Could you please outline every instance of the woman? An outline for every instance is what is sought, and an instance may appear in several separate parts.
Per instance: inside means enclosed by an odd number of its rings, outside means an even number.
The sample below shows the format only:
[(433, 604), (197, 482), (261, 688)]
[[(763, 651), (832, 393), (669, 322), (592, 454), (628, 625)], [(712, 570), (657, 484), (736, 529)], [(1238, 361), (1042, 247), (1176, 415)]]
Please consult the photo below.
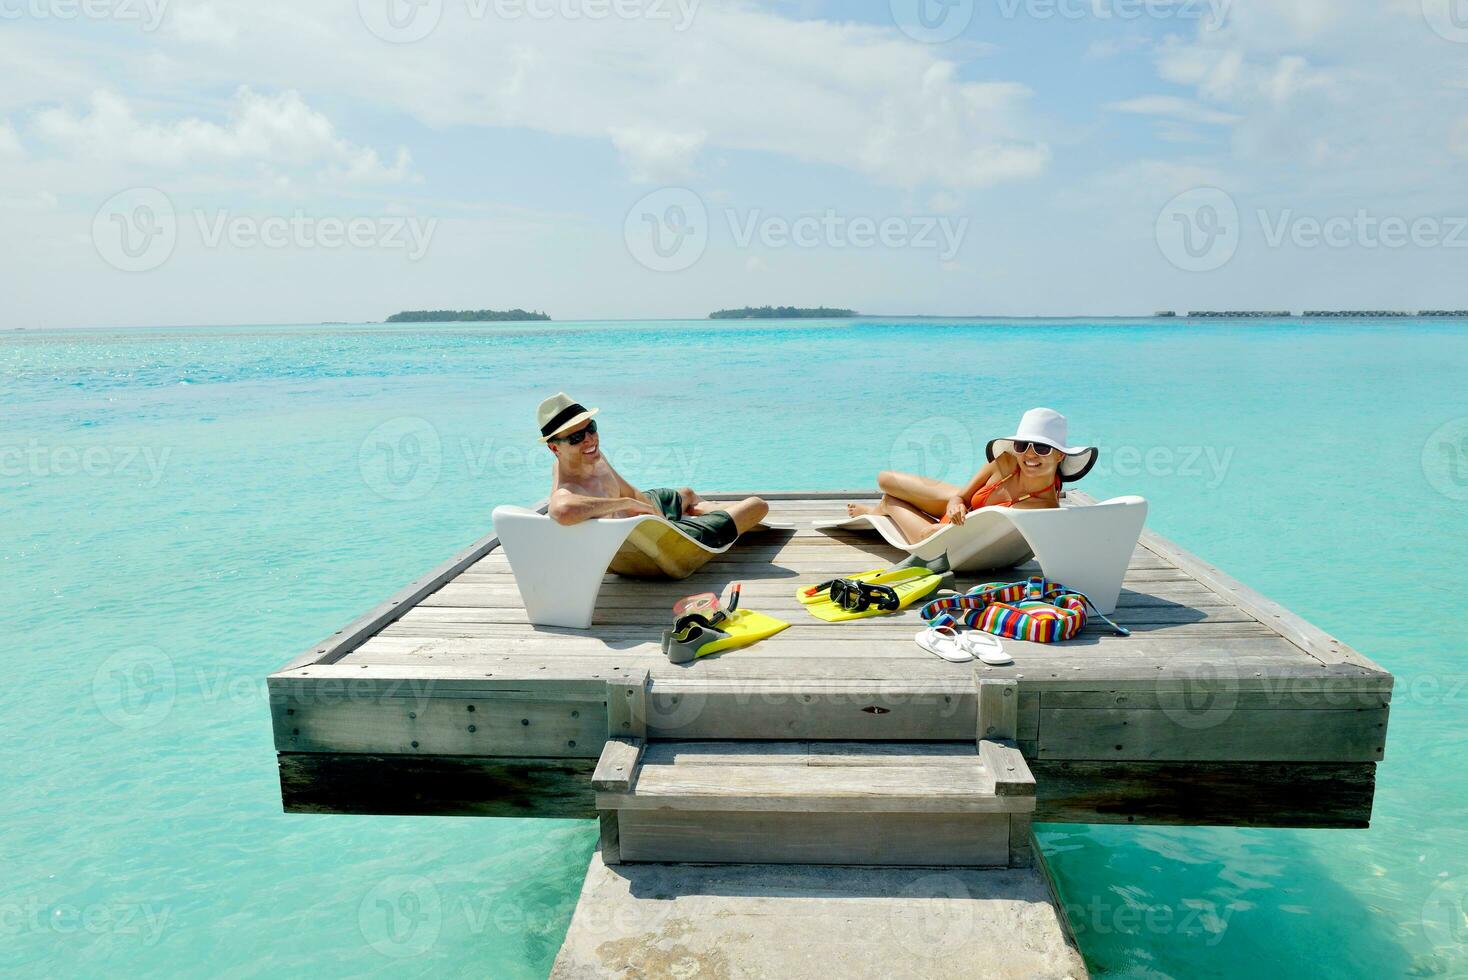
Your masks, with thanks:
[(885, 495), (875, 506), (847, 505), (851, 516), (874, 514), (888, 516), (912, 544), (925, 538), (948, 524), (963, 524), (970, 510), (996, 506), (1036, 509), (1059, 507), (1062, 484), (1081, 479), (1094, 465), (1098, 455), (1095, 447), (1070, 447), (1066, 445), (1067, 423), (1063, 415), (1045, 407), (1026, 412), (1014, 437), (991, 440), (986, 447), (988, 462), (965, 488), (917, 475), (890, 471), (879, 473), (878, 485)]

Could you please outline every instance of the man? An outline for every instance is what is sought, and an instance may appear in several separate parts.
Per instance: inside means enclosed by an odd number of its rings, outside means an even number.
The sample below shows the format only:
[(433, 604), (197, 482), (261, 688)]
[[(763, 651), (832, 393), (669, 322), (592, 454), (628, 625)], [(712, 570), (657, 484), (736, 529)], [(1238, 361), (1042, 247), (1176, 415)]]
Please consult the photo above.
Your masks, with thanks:
[(540, 403), (538, 414), (541, 438), (556, 458), (548, 515), (560, 524), (569, 525), (599, 517), (616, 518), (647, 514), (666, 518), (690, 536), (711, 548), (723, 548), (757, 525), (768, 513), (768, 504), (754, 496), (735, 503), (717, 505), (702, 499), (691, 489), (656, 488), (640, 493), (617, 473), (601, 453), (597, 425), (593, 418), (600, 409), (586, 409), (562, 392)]

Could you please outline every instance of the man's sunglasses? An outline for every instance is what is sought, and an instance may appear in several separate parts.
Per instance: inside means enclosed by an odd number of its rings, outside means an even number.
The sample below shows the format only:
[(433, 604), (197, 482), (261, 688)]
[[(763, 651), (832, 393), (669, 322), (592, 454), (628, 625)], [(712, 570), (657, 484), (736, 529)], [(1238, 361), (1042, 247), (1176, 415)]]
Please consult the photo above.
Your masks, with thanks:
[(557, 442), (563, 442), (569, 445), (574, 446), (580, 445), (588, 436), (597, 434), (597, 423), (593, 420), (588, 423), (586, 427), (576, 432), (564, 437), (555, 437), (548, 441)]
[(1052, 452), (1053, 447), (1036, 442), (1023, 442), (1017, 441), (1013, 443), (1014, 451), (1016, 455), (1022, 455), (1033, 449), (1036, 454), (1042, 457), (1047, 456)]

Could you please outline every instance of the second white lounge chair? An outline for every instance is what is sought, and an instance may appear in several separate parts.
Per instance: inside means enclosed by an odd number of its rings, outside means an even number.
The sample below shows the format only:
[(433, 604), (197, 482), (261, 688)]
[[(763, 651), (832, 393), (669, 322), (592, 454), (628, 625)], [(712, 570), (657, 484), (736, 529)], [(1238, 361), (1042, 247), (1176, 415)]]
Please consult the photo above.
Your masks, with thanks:
[(891, 545), (923, 561), (946, 556), (950, 569), (961, 572), (1010, 567), (1035, 557), (1046, 577), (1087, 595), (1104, 615), (1114, 612), (1126, 570), (1145, 522), (1148, 502), (1139, 496), (1123, 496), (1096, 503), (1072, 504), (1056, 509), (1032, 510), (990, 506), (970, 513), (963, 524), (945, 527), (916, 544), (909, 543), (892, 520), (884, 516), (863, 516), (815, 525), (820, 529), (875, 530)]
[[(684, 579), (738, 543), (715, 549), (698, 542), (664, 518), (648, 515), (625, 518), (601, 518), (563, 526), (544, 514), (523, 507), (502, 505), (493, 510), (494, 528), (507, 558), (532, 624), (589, 629), (602, 581), (608, 571), (631, 577)], [(766, 522), (761, 527), (786, 530), (790, 526)]]

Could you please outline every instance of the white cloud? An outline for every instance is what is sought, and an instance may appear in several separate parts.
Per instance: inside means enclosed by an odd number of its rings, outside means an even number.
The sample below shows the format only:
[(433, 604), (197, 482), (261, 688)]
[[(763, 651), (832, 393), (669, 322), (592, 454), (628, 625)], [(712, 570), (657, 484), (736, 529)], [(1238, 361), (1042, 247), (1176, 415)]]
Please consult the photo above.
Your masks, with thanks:
[(315, 168), (324, 176), (356, 182), (397, 182), (411, 178), (411, 160), (406, 148), (399, 148), (391, 165), (384, 163), (374, 149), (356, 145), (338, 136), (330, 120), (310, 108), (294, 90), (270, 96), (241, 87), (230, 106), (228, 122), (222, 124), (195, 117), (163, 122), (140, 119), (127, 99), (109, 91), (96, 92), (85, 115), (64, 108), (43, 110), (36, 115), (33, 129), (40, 138), (71, 154), (107, 161), (127, 161), (165, 168), (179, 168), (213, 164), (254, 163), (287, 168)]
[(226, 26), (172, 35), (194, 38), (218, 78), (260, 77), (264, 65), (280, 86), (361, 99), (363, 79), (372, 79), (370, 95), (381, 108), (396, 109), (431, 127), (518, 127), (614, 143), (632, 176), (651, 180), (689, 172), (702, 149), (757, 151), (851, 169), (890, 186), (982, 187), (1039, 174), (1051, 157), (1029, 118), (1029, 88), (1011, 81), (967, 81), (939, 49), (913, 42), (891, 27), (787, 19), (745, 3), (701, 4), (688, 31), (644, 20), (495, 19), (495, 4), (444, 4), (438, 26), (418, 43), (387, 45), (365, 29), (353, 5), (307, 5), (285, 0), (214, 0), (199, 21)]
[(702, 132), (680, 133), (640, 126), (612, 129), (611, 137), (632, 179), (644, 182), (669, 182), (686, 178), (692, 171), (697, 154), (703, 147), (706, 137)]
[(14, 127), (7, 121), (0, 120), (0, 158), (11, 159), (17, 159), (24, 156), (24, 152)]
[(1214, 125), (1228, 125), (1239, 121), (1239, 116), (1209, 108), (1187, 99), (1174, 96), (1154, 95), (1109, 103), (1104, 107), (1113, 111), (1152, 116), (1166, 117), (1186, 122)]
[(1149, 47), (1152, 43), (1151, 39), (1143, 35), (1130, 35), (1125, 37), (1100, 39), (1089, 44), (1086, 51), (1086, 57), (1091, 59), (1102, 60), (1108, 59)]

